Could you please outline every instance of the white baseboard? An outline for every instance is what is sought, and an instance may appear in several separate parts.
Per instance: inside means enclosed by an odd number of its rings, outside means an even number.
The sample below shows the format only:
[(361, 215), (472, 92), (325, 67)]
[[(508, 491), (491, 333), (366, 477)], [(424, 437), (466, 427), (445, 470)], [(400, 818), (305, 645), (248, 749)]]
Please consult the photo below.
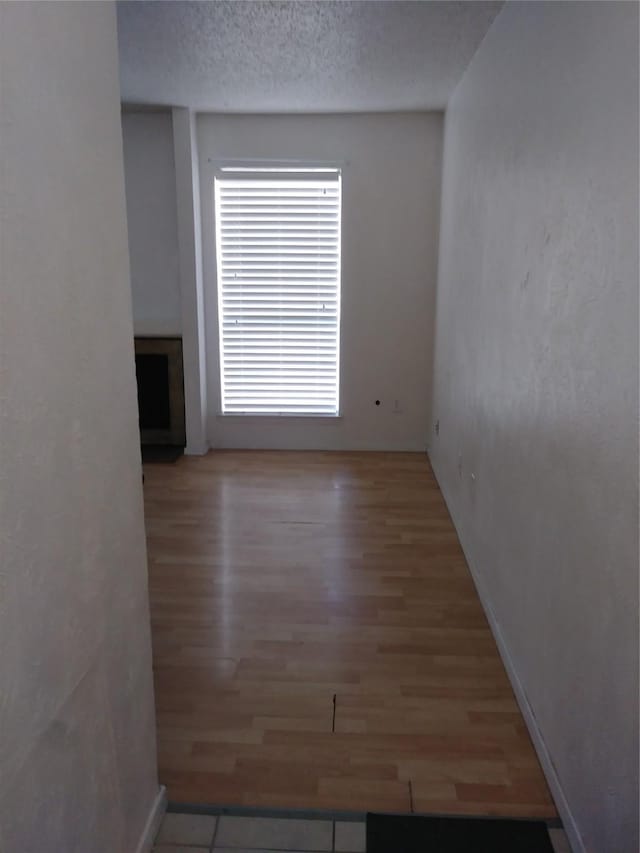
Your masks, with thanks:
[(167, 807), (167, 792), (165, 786), (160, 786), (158, 793), (151, 808), (147, 821), (136, 849), (136, 853), (150, 853), (161, 822)]
[(207, 454), (209, 449), (208, 443), (204, 443), (190, 444), (188, 443), (184, 450), (184, 456), (202, 456)]
[(586, 849), (571, 811), (551, 756), (527, 696), (526, 691), (519, 677), (488, 595), (482, 576), (475, 565), (455, 518), (450, 499), (435, 466), (433, 458), (429, 457), (433, 471), (448, 508), (475, 585), (479, 597), (484, 610), (506, 671), (528, 730), (571, 847), (573, 853), (586, 853)]

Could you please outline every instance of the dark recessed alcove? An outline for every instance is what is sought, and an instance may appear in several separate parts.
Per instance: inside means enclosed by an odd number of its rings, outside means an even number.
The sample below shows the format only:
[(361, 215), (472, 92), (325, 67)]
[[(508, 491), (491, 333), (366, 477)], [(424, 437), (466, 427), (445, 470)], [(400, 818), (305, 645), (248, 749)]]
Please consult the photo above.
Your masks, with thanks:
[(136, 372), (138, 393), (139, 423), (141, 430), (169, 430), (171, 426), (169, 383), (169, 371), (168, 356), (164, 354), (141, 354), (136, 354)]

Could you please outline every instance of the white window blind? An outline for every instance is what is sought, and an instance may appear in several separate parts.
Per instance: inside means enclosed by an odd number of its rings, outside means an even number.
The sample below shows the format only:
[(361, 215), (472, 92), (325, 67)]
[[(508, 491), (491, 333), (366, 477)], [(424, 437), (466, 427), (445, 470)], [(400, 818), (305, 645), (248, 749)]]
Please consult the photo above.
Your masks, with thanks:
[(222, 412), (230, 414), (337, 415), (339, 406), (340, 237), (341, 182), (339, 169), (302, 170), (286, 169), (224, 169), (215, 179), (216, 232)]

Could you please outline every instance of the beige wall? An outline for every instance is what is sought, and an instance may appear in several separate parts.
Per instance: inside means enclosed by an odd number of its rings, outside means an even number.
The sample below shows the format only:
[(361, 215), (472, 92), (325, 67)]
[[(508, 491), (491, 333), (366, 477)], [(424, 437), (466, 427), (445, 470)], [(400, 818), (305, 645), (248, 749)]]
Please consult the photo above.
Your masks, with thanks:
[(128, 229), (133, 307), (134, 328), (137, 335), (180, 335), (182, 328), (175, 168), (171, 111), (164, 112), (122, 112), (122, 123)]
[(508, 3), (498, 16), (452, 99), (446, 121), (433, 421), (439, 421), (439, 434), (430, 440), (433, 463), (526, 712), (575, 849), (604, 853), (638, 853), (638, 5), (628, 3)]
[(0, 849), (5, 853), (134, 853), (158, 792), (140, 459), (138, 440), (118, 78), (115, 10), (111, 3), (0, 3), (0, 221), (1, 225), (0, 292)]
[[(429, 419), (433, 322), (436, 276), (441, 164), (442, 117), (440, 113), (392, 114), (267, 116), (202, 115), (198, 117), (198, 146), (200, 165), (208, 367), (208, 439), (212, 447), (250, 447), (335, 449), (425, 450)], [(215, 160), (288, 160), (342, 163), (342, 271), (340, 419), (313, 418), (217, 417), (220, 410), (213, 192)], [(400, 411), (394, 413), (395, 399)]]

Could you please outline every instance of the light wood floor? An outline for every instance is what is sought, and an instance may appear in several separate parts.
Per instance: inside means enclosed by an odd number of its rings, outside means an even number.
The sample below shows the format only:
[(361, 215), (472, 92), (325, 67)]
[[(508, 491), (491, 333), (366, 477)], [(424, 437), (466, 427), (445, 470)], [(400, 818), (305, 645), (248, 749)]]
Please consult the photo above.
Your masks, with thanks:
[(426, 457), (418, 454), (259, 452), (212, 452), (206, 457), (144, 467), (160, 774), (172, 800), (216, 804), (356, 810), (379, 809), (428, 812), (555, 817), (556, 812), (472, 582), (457, 537)]

